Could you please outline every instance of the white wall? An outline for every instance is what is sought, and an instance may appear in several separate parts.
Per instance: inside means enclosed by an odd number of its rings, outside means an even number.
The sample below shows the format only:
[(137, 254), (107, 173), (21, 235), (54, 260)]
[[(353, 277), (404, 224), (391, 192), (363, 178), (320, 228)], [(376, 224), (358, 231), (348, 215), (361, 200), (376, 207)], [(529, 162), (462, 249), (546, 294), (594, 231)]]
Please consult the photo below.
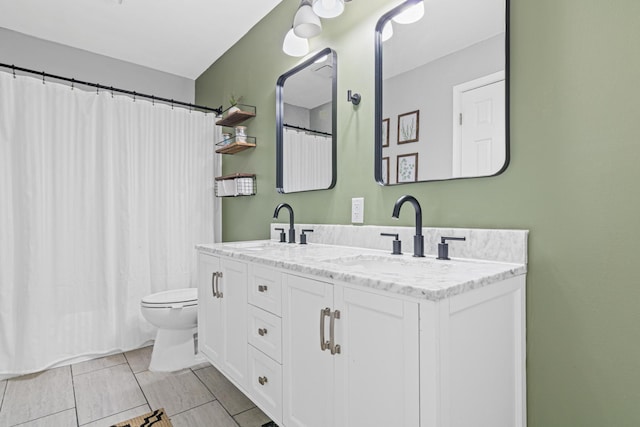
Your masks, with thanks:
[[(190, 79), (171, 74), (123, 61), (30, 36), (0, 27), (0, 62), (45, 72), (52, 74), (105, 85), (179, 101), (193, 103), (195, 98), (195, 81)], [(1, 67), (0, 71), (8, 71)]]
[[(448, 178), (452, 177), (453, 103), (453, 86), (499, 71), (504, 69), (504, 35), (499, 35), (414, 69), (385, 80), (383, 88), (383, 118), (390, 118), (389, 147), (383, 149), (383, 157), (390, 157), (389, 171), (390, 183), (396, 183), (396, 159), (399, 154), (418, 153), (418, 181)], [(397, 137), (398, 115), (419, 109), (419, 141), (397, 145)]]

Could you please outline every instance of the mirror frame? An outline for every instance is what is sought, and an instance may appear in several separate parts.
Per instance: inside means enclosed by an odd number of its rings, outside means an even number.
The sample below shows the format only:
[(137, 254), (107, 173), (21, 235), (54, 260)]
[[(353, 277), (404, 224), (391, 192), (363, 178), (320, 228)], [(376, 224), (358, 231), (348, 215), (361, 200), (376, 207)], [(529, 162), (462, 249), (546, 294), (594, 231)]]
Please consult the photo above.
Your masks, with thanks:
[[(336, 134), (337, 130), (337, 54), (332, 48), (325, 48), (311, 57), (280, 76), (277, 81), (276, 88), (276, 188), (279, 194), (290, 194), (307, 191), (313, 191), (326, 190), (334, 188), (337, 180), (337, 138)], [(284, 105), (284, 85), (286, 80), (300, 71), (306, 68), (319, 59), (330, 54), (333, 60), (332, 83), (332, 178), (329, 187), (317, 189), (299, 191), (287, 193), (283, 187), (283, 169), (284, 155), (283, 151)]]
[(379, 19), (375, 28), (375, 77), (375, 113), (374, 150), (374, 179), (380, 185), (384, 187), (405, 184), (409, 184), (489, 177), (500, 175), (506, 170), (510, 163), (510, 48), (510, 0), (505, 0), (505, 160), (503, 166), (495, 174), (489, 175), (435, 179), (419, 181), (407, 183), (385, 184), (382, 175), (382, 128), (381, 124), (383, 119), (383, 79), (382, 32), (386, 23), (399, 13), (409, 7), (418, 3), (423, 0), (406, 0), (405, 2), (387, 12)]

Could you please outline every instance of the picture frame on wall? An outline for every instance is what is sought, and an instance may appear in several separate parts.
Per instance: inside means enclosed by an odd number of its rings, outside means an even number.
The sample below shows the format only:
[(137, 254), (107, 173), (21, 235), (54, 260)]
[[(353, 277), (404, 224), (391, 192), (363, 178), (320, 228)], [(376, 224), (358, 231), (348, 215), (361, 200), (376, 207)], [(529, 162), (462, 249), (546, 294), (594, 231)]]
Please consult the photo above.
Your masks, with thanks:
[(382, 147), (389, 147), (389, 142), (390, 138), (389, 136), (390, 128), (389, 123), (390, 125), (390, 120), (391, 119), (387, 118), (382, 120), (382, 140), (383, 142)]
[(383, 157), (382, 160), (382, 173), (383, 183), (385, 184), (389, 184), (389, 157)]
[(398, 122), (397, 143), (402, 144), (416, 142), (419, 140), (419, 110), (417, 110), (398, 115)]
[(418, 153), (410, 153), (412, 154), (398, 155), (397, 157), (396, 180), (397, 183), (401, 183), (416, 182), (418, 175)]

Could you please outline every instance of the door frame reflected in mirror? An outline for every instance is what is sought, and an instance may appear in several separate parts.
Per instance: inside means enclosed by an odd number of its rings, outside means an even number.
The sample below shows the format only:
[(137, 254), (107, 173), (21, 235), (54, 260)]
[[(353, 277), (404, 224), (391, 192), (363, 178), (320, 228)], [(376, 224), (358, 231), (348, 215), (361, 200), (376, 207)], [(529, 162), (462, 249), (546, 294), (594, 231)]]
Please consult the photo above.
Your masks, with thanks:
[(324, 190), (334, 188), (337, 178), (337, 138), (336, 134), (337, 130), (337, 54), (332, 48), (326, 48), (313, 55), (303, 62), (280, 76), (277, 81), (276, 88), (276, 190), (280, 193), (288, 193), (284, 187), (284, 85), (287, 79), (310, 66), (324, 57), (331, 56), (333, 66), (331, 80), (331, 102), (332, 106), (331, 111), (332, 128), (331, 137), (331, 174), (332, 178), (328, 187), (299, 191), (313, 191)]

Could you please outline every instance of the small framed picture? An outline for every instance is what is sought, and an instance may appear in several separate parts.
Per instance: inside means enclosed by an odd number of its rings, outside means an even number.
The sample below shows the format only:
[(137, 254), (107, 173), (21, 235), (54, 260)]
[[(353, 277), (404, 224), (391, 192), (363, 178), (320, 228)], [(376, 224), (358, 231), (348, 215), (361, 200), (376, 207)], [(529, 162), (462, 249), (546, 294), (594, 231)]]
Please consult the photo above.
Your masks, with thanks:
[(398, 144), (402, 144), (406, 143), (417, 142), (419, 139), (419, 110), (414, 111), (398, 115), (398, 125), (397, 140)]
[(397, 183), (417, 182), (418, 172), (418, 153), (411, 153), (413, 154), (399, 155), (397, 156), (397, 160), (396, 179)]
[(382, 160), (382, 174), (383, 184), (389, 184), (389, 157), (383, 157)]
[(387, 118), (383, 120), (382, 121), (382, 147), (389, 147), (389, 126), (390, 120), (391, 119)]

